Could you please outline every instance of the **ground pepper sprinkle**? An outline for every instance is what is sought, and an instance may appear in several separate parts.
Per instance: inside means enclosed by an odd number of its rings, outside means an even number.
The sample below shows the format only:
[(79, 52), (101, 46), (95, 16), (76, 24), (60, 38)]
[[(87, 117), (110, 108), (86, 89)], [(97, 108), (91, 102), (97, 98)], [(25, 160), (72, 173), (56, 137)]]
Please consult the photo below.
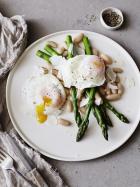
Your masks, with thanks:
[(112, 27), (114, 27), (120, 24), (122, 20), (121, 16), (119, 15), (115, 12), (110, 10), (110, 11), (107, 12), (103, 14), (103, 18), (106, 24)]

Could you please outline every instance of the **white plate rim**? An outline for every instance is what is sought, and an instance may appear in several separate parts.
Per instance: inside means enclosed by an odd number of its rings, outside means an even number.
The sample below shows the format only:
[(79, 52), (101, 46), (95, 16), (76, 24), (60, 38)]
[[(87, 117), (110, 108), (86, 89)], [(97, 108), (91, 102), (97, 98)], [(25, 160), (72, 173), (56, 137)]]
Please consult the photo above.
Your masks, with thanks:
[[(50, 34), (40, 38), (27, 47), (17, 61), (16, 65), (14, 67), (9, 74), (7, 79), (6, 90), (6, 103), (8, 112), (12, 123), (15, 129), (24, 141), (30, 146), (37, 151), (46, 156), (57, 160), (66, 161), (85, 161), (99, 158), (109, 154), (121, 147), (132, 135), (136, 129), (139, 123), (140, 119), (140, 112), (137, 121), (137, 125), (135, 125), (133, 129), (130, 132), (124, 141), (114, 148), (103, 154), (99, 156), (93, 156), (85, 158), (74, 158), (70, 159), (65, 157), (56, 156), (44, 151), (43, 151), (36, 146), (28, 140), (28, 139), (18, 128), (15, 121), (14, 116), (12, 116), (12, 112), (10, 108), (10, 98), (8, 97), (9, 93), (10, 85), (10, 81), (15, 72), (16, 68), (20, 62), (20, 61), (24, 56), (28, 50), (41, 41), (48, 38), (62, 34), (80, 33), (94, 34), (94, 33), (107, 39), (114, 43), (114, 45), (115, 45), (125, 52), (128, 57), (129, 55), (129, 59), (130, 57), (132, 62), (133, 60), (135, 71), (137, 71), (139, 74), (140, 72), (135, 62), (131, 56), (122, 46), (112, 39), (111, 38), (99, 33), (90, 31), (82, 30), (63, 30), (65, 31), (61, 31)], [(139, 75), (139, 81), (140, 79), (140, 73)]]

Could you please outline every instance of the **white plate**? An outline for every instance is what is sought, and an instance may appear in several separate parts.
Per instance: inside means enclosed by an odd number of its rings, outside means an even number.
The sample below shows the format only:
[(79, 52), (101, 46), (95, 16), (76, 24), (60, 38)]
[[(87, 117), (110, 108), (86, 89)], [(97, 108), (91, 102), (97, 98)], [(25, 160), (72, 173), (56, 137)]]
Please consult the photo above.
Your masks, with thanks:
[[(92, 32), (84, 31), (72, 31), (68, 31), (58, 32), (44, 37), (35, 42), (25, 50), (25, 51), (19, 59), (17, 64), (11, 72), (8, 78), (7, 85), (7, 94), (6, 92), (7, 105), (10, 116), (14, 126), (20, 135), (28, 144), (41, 153), (49, 157), (60, 160), (71, 161), (79, 161), (92, 159), (100, 157), (109, 153), (113, 151), (122, 145), (132, 134), (136, 128), (139, 122), (140, 118), (140, 104), (139, 100), (140, 90), (140, 78), (139, 71), (135, 63), (129, 54), (118, 44), (112, 40), (100, 34)], [(81, 32), (84, 32), (90, 39), (94, 47), (107, 54), (117, 61), (115, 65), (123, 68), (124, 72), (122, 76), (122, 80), (124, 81), (125, 91), (122, 99), (116, 102), (112, 102), (114, 106), (128, 117), (131, 123), (126, 125), (117, 119), (113, 113), (109, 113), (114, 124), (114, 128), (109, 129), (109, 141), (105, 140), (102, 135), (101, 130), (96, 121), (92, 116), (91, 118), (89, 127), (85, 136), (78, 144), (75, 140), (77, 131), (77, 126), (75, 125), (69, 127), (65, 127), (57, 125), (55, 120), (49, 120), (43, 125), (38, 124), (34, 116), (27, 115), (29, 109), (22, 97), (21, 92), (22, 86), (27, 79), (30, 75), (35, 64), (41, 64), (45, 62), (36, 56), (35, 54), (38, 49), (42, 49), (45, 45), (47, 40), (52, 40), (60, 43), (65, 40), (66, 35), (69, 34), (74, 35)], [(67, 116), (70, 118), (73, 116)]]

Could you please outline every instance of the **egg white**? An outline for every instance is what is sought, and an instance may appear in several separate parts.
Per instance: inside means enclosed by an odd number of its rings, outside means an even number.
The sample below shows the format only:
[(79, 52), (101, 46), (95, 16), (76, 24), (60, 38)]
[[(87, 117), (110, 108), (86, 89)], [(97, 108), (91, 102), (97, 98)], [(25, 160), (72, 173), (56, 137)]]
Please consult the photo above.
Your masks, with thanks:
[(59, 72), (62, 76), (64, 83), (65, 87), (71, 88), (69, 87), (73, 86), (77, 87), (75, 88), (81, 89), (99, 86), (103, 84), (105, 80), (105, 66), (102, 60), (98, 57), (94, 55), (78, 55), (73, 58), (67, 60), (63, 57), (59, 56), (54, 56), (50, 58), (51, 61), (53, 66), (57, 69), (59, 70)]
[[(60, 112), (60, 109), (64, 103), (66, 99), (66, 96), (64, 88), (60, 81), (54, 76), (51, 74), (41, 74), (43, 75), (35, 76), (31, 76), (25, 83), (22, 90), (23, 90), (23, 94), (25, 99), (26, 99), (27, 104), (31, 106), (34, 111), (36, 106), (42, 103), (43, 103), (42, 94), (45, 96), (45, 92), (49, 90), (50, 96), (50, 97), (52, 100), (52, 104), (49, 106), (45, 107), (45, 109), (44, 113), (49, 114), (54, 114)], [(58, 94), (61, 95), (61, 102), (60, 102), (57, 107), (55, 102)], [(53, 99), (52, 97), (53, 95)]]

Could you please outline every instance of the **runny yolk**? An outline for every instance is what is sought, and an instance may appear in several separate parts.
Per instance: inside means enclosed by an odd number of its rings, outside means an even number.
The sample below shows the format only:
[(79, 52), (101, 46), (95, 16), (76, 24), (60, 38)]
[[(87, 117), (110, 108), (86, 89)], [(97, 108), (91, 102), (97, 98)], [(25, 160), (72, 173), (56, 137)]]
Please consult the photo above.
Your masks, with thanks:
[(46, 96), (43, 96), (44, 105), (46, 106), (50, 106), (52, 103), (52, 99)]
[(44, 114), (45, 108), (45, 106), (49, 106), (53, 103), (52, 102), (51, 98), (47, 97), (48, 96), (43, 96), (43, 103), (40, 104), (36, 106), (36, 116), (39, 123), (44, 123), (47, 119), (48, 118), (47, 114)]
[(45, 114), (44, 115), (44, 110), (45, 108), (44, 103), (42, 104), (40, 104), (36, 106), (36, 116), (39, 123), (44, 123), (47, 119), (48, 116)]

